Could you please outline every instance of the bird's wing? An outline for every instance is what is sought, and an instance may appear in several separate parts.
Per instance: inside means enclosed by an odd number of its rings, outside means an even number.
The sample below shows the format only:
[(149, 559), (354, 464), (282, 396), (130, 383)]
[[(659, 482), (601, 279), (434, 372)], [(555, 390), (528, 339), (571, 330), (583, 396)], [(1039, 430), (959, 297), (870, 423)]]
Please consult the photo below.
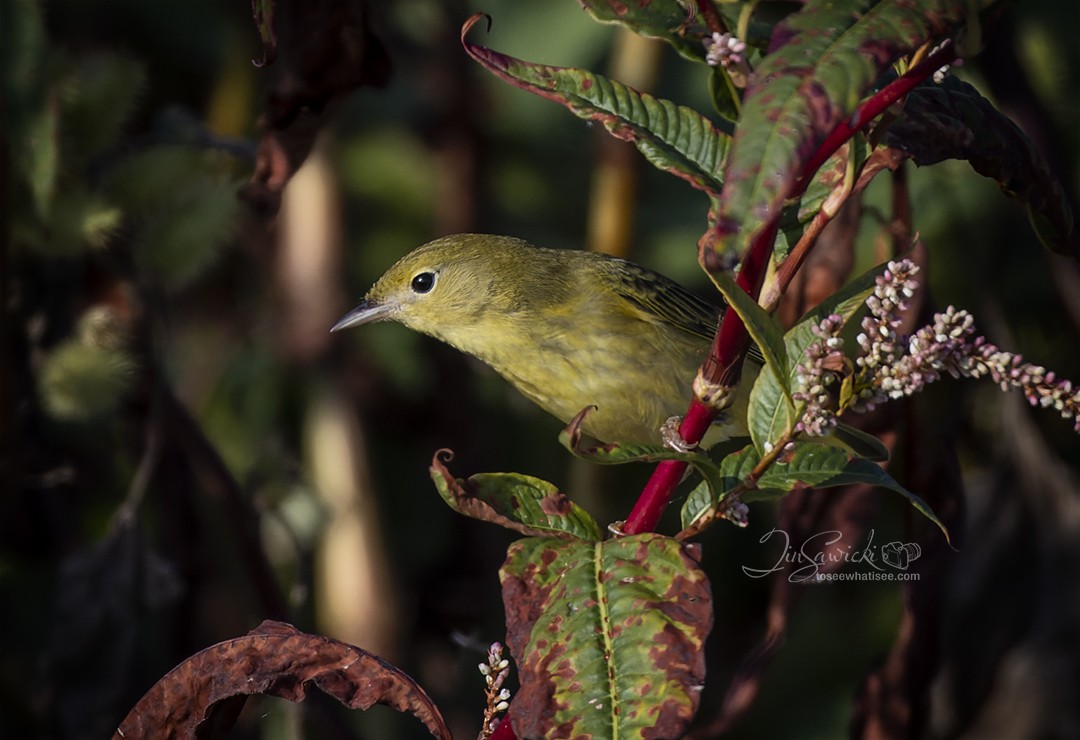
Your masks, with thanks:
[(711, 305), (672, 280), (661, 275), (631, 263), (623, 263), (622, 268), (611, 273), (615, 280), (614, 290), (617, 294), (640, 310), (657, 318), (667, 324), (673, 325), (690, 334), (709, 340), (714, 336), (718, 320), (723, 311), (720, 307)]
[[(613, 273), (617, 281), (615, 291), (623, 298), (641, 310), (677, 327), (686, 332), (709, 341), (714, 338), (718, 322), (727, 307), (712, 305), (669, 278), (632, 263), (624, 263), (626, 268)], [(752, 342), (747, 355), (758, 364), (764, 364), (764, 358), (758, 346)]]

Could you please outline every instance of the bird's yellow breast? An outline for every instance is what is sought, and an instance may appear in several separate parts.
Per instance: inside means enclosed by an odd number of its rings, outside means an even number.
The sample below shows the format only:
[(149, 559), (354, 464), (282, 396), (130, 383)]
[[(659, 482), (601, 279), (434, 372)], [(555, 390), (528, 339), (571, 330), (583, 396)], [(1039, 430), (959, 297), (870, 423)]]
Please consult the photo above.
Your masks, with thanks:
[(544, 322), (531, 321), (529, 315), (491, 314), (474, 326), (459, 326), (441, 333), (440, 339), (484, 361), (535, 403), (565, 423), (590, 404), (598, 407), (586, 419), (583, 431), (601, 440), (643, 443), (660, 443), (659, 428), (667, 418), (684, 412), (690, 398), (693, 377), (709, 346), (706, 341), (610, 307), (582, 305), (568, 307), (557, 316), (547, 316)]

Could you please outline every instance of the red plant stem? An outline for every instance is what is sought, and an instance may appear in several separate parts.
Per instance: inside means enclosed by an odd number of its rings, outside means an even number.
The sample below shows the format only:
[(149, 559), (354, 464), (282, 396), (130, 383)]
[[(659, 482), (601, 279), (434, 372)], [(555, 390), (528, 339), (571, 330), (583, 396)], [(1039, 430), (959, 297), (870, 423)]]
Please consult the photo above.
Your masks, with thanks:
[[(630, 535), (654, 530), (675, 489), (685, 473), (687, 463), (680, 461), (664, 461), (658, 464), (622, 528), (624, 534)], [(719, 383), (729, 369), (738, 369), (741, 358), (749, 340), (748, 332), (735, 311), (726, 311), (705, 364), (708, 369), (705, 380)], [(736, 281), (743, 290), (756, 297), (763, 282), (778, 227), (774, 224), (763, 230), (755, 240), (744, 260)], [(695, 397), (691, 401), (690, 406), (679, 427), (680, 436), (690, 444), (697, 444), (703, 437), (718, 412)]]
[(508, 716), (504, 716), (496, 728), (489, 737), (489, 740), (516, 740), (516, 736), (514, 733)]
[(722, 18), (716, 10), (710, 0), (697, 0), (696, 6), (697, 11), (705, 21), (710, 32), (723, 33), (727, 31), (726, 26)]
[[(849, 121), (841, 121), (804, 165), (802, 174), (788, 195), (788, 199), (800, 196), (818, 169), (847, 141), (857, 132), (935, 71), (956, 59), (955, 45), (950, 44), (936, 52), (882, 89), (859, 108)], [(655, 468), (622, 528), (623, 534), (630, 535), (654, 530), (687, 468), (687, 463), (679, 461), (662, 461)], [(708, 381), (719, 382), (722, 375), (737, 366), (749, 340), (748, 332), (735, 311), (726, 311), (705, 364)], [(762, 285), (778, 228), (778, 219), (774, 221), (754, 239), (737, 277), (737, 284), (750, 295), (756, 299)], [(701, 440), (717, 412), (694, 397), (679, 428), (680, 434), (688, 443), (694, 444)]]

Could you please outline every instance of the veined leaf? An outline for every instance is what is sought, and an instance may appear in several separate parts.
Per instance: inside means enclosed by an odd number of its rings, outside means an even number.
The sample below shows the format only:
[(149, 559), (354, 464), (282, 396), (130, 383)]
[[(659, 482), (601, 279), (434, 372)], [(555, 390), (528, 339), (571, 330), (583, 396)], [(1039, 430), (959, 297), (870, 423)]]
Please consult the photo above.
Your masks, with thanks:
[(500, 575), (507, 618), (507, 641), (518, 666), (520, 686), (508, 711), (517, 737), (682, 737), (699, 703), (705, 668), (703, 646), (712, 625), (712, 604), (708, 579), (699, 566), (700, 549), (653, 533), (594, 543), (535, 537), (512, 543)]
[(748, 404), (748, 429), (755, 446), (761, 455), (767, 453), (775, 442), (786, 435), (797, 422), (796, 407), (790, 393), (790, 380), (788, 374), (779, 375), (770, 367), (765, 367), (758, 376), (752, 389)]
[(947, 37), (963, 22), (971, 4), (942, 0), (861, 0), (839, 3), (823, 0), (809, 0), (800, 11), (787, 17), (774, 30), (770, 51), (751, 77), (726, 171), (722, 205), (717, 217), (725, 236), (716, 246), (720, 252), (732, 252), (735, 244), (746, 244), (780, 217), (782, 206), (802, 172), (803, 166), (835, 127), (853, 113), (864, 94), (896, 58), (932, 39)]
[(654, 166), (684, 179), (694, 187), (714, 197), (719, 195), (722, 185), (719, 176), (726, 155), (729, 139), (706, 118), (692, 109), (640, 92), (618, 82), (582, 69), (550, 66), (523, 61), (465, 41), (466, 34), (483, 15), (479, 14), (469, 19), (462, 28), (462, 44), (469, 55), (491, 72), (512, 85), (563, 105), (578, 117), (602, 123), (613, 136), (633, 143)]
[(639, 34), (661, 39), (669, 43), (682, 55), (690, 59), (703, 61), (705, 57), (703, 39), (709, 34), (689, 4), (678, 0), (654, 0), (650, 2), (626, 3), (613, 0), (579, 0), (582, 7), (591, 15), (599, 21), (619, 24)]
[(758, 488), (765, 489), (776, 489), (786, 492), (799, 484), (811, 487), (819, 486), (842, 472), (848, 463), (848, 454), (843, 450), (834, 446), (816, 442), (801, 441), (794, 443), (794, 450), (786, 453), (766, 470), (757, 482)]
[(878, 438), (860, 429), (840, 422), (833, 432), (833, 436), (840, 442), (848, 447), (854, 453), (859, 456), (875, 462), (883, 462), (888, 460), (890, 456), (888, 450)]
[(661, 445), (649, 445), (622, 443), (599, 443), (582, 435), (580, 429), (581, 424), (589, 410), (588, 408), (577, 415), (559, 435), (559, 442), (576, 456), (597, 464), (622, 464), (632, 462), (654, 463), (668, 460), (685, 462), (692, 466), (702, 475), (708, 486), (719, 493), (722, 487), (717, 466), (708, 456), (700, 452), (680, 452)]
[[(739, 286), (729, 272), (717, 272), (708, 274), (714, 284), (724, 297), (728, 305), (736, 311), (750, 335), (761, 350), (767, 366), (784, 377), (788, 365), (783, 333), (778, 322), (769, 314)], [(786, 396), (790, 397), (790, 389), (785, 386), (781, 388)]]
[(900, 117), (890, 125), (885, 138), (886, 144), (909, 154), (918, 166), (931, 165), (947, 159), (967, 160), (976, 172), (994, 180), (1005, 194), (1021, 200), (1027, 208), (1032, 225), (1043, 244), (1057, 252), (1080, 256), (1080, 243), (1070, 205), (1060, 183), (1036, 148), (1019, 127), (970, 85), (951, 76), (938, 85), (924, 84), (910, 92)]
[(530, 476), (513, 473), (494, 473), (474, 475), (463, 481), (453, 477), (440, 459), (447, 451), (441, 450), (434, 456), (430, 470), (431, 476), (442, 498), (455, 510), (470, 517), (494, 523), (527, 535), (543, 535), (592, 541), (598, 541), (603, 537), (600, 527), (586, 511), (572, 502), (552, 484)]

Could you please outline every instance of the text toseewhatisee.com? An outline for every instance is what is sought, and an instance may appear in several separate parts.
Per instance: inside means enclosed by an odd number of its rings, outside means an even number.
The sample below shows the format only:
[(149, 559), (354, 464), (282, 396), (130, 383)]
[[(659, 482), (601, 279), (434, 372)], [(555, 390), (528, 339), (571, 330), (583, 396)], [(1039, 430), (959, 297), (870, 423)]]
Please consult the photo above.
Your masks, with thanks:
[(841, 572), (828, 573), (818, 572), (807, 582), (854, 581), (920, 581), (920, 573), (890, 572)]

